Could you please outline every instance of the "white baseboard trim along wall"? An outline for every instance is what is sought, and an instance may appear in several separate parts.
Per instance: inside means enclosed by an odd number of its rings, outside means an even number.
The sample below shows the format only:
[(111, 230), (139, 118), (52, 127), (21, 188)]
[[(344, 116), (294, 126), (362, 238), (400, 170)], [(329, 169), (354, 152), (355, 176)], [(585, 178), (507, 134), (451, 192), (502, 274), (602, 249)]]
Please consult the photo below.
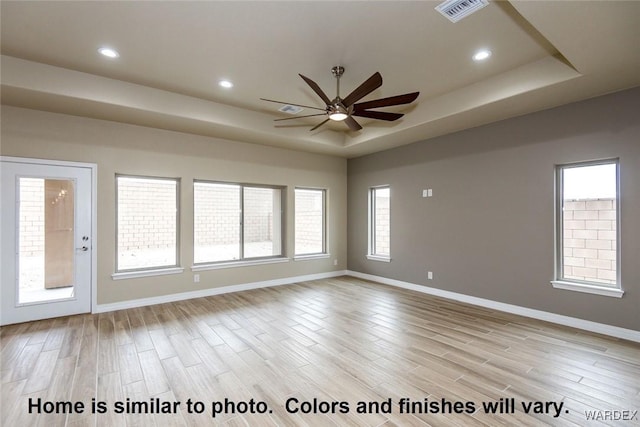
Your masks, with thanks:
[(557, 324), (576, 328), (588, 331), (607, 335), (636, 342), (640, 342), (640, 331), (633, 330), (600, 323), (585, 320), (529, 308), (494, 301), (439, 289), (383, 277), (349, 270), (345, 273), (350, 276), (428, 294), (478, 306), (545, 321)]
[(106, 304), (97, 304), (92, 313), (100, 313), (145, 306), (185, 300), (223, 294), (270, 287), (292, 284), (307, 281), (317, 280), (342, 276), (347, 275), (345, 270), (306, 275), (256, 282), (226, 286), (166, 295), (125, 301)]
[(346, 275), (419, 292), (487, 308), (536, 319), (628, 340), (640, 343), (640, 331), (633, 330), (571, 317), (485, 299), (425, 286), (349, 270), (337, 271), (263, 281), (206, 289), (201, 290), (106, 304), (99, 304), (95, 306), (94, 313), (99, 313), (184, 300), (262, 288), (292, 284), (302, 282), (337, 277)]

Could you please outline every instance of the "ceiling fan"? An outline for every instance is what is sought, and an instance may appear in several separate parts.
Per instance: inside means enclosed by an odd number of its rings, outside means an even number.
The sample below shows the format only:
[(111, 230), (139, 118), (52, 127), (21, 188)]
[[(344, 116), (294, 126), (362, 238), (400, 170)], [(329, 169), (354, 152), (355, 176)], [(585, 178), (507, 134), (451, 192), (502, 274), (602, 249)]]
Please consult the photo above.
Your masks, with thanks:
[(337, 121), (344, 121), (351, 131), (361, 130), (362, 126), (355, 120), (353, 116), (370, 118), (379, 120), (394, 121), (400, 118), (405, 114), (391, 112), (373, 111), (369, 109), (407, 104), (412, 102), (418, 97), (419, 92), (410, 93), (358, 103), (357, 102), (382, 85), (382, 76), (378, 71), (369, 78), (344, 98), (340, 98), (340, 78), (344, 72), (344, 67), (336, 66), (331, 69), (333, 75), (337, 80), (337, 95), (332, 101), (314, 81), (303, 75), (298, 74), (322, 100), (326, 105), (325, 109), (316, 107), (261, 98), (264, 101), (290, 105), (323, 111), (322, 113), (278, 119), (273, 121), (281, 121), (316, 116), (328, 116), (325, 120), (309, 130), (313, 131), (330, 120)]

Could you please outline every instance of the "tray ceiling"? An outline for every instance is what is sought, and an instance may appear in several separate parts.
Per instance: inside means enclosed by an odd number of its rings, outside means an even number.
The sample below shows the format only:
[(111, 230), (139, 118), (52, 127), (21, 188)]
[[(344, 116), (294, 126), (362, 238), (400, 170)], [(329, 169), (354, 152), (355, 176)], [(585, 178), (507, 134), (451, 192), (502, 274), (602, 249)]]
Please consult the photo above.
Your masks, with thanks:
[[(454, 24), (435, 10), (437, 3), (429, 1), (306, 1), (302, 2), (246, 1), (176, 2), (1, 2), (2, 103), (230, 139), (349, 157), (353, 157), (639, 85), (640, 81), (640, 25), (640, 2), (616, 1), (525, 1), (495, 2)], [(278, 111), (280, 105), (259, 101), (259, 97), (324, 107), (317, 96), (298, 76), (299, 72), (315, 80), (331, 98), (335, 93), (335, 81), (330, 71), (335, 64), (346, 68), (340, 88), (344, 95), (378, 70), (385, 83), (362, 101), (415, 91), (422, 93), (414, 104), (384, 110), (407, 113), (400, 121), (390, 123), (358, 118), (365, 129), (353, 133), (341, 122), (309, 132), (323, 117), (273, 122), (289, 115)], [(100, 46), (110, 46), (121, 54), (118, 59), (107, 59), (96, 53)], [(471, 57), (480, 48), (491, 49), (491, 58), (475, 63)], [(217, 83), (222, 79), (233, 81), (233, 89), (223, 89)]]

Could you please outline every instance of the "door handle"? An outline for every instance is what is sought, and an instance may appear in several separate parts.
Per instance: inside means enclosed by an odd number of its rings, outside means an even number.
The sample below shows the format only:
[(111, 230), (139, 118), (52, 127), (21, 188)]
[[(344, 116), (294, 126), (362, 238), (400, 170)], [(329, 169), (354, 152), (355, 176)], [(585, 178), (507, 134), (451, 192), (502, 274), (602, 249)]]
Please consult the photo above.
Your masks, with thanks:
[(76, 248), (76, 250), (83, 251), (85, 252), (89, 250), (90, 249), (86, 246), (84, 246), (80, 248)]

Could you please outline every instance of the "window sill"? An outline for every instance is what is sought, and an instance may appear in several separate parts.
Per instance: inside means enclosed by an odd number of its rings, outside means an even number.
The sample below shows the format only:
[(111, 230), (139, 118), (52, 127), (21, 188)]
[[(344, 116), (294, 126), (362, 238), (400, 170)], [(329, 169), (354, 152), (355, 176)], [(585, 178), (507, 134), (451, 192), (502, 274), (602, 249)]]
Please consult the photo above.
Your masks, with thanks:
[(273, 258), (267, 259), (251, 260), (224, 262), (212, 264), (207, 264), (195, 265), (191, 266), (191, 271), (201, 271), (240, 267), (269, 264), (289, 262), (290, 258), (282, 257), (280, 258)]
[(317, 259), (323, 259), (330, 258), (330, 254), (326, 253), (323, 253), (319, 254), (299, 255), (294, 256), (294, 261), (301, 261)]
[(565, 281), (555, 280), (557, 281), (551, 281), (552, 286), (557, 289), (562, 289), (605, 296), (621, 298), (624, 294), (624, 291), (621, 289), (595, 285), (591, 285)]
[(369, 260), (383, 262), (391, 262), (391, 258), (389, 257), (382, 256), (376, 255), (366, 255), (366, 258)]
[(185, 268), (177, 267), (172, 267), (170, 268), (165, 268), (149, 270), (134, 271), (113, 273), (111, 276), (113, 280), (120, 280), (136, 278), (158, 276), (162, 275), (179, 274), (183, 272)]

